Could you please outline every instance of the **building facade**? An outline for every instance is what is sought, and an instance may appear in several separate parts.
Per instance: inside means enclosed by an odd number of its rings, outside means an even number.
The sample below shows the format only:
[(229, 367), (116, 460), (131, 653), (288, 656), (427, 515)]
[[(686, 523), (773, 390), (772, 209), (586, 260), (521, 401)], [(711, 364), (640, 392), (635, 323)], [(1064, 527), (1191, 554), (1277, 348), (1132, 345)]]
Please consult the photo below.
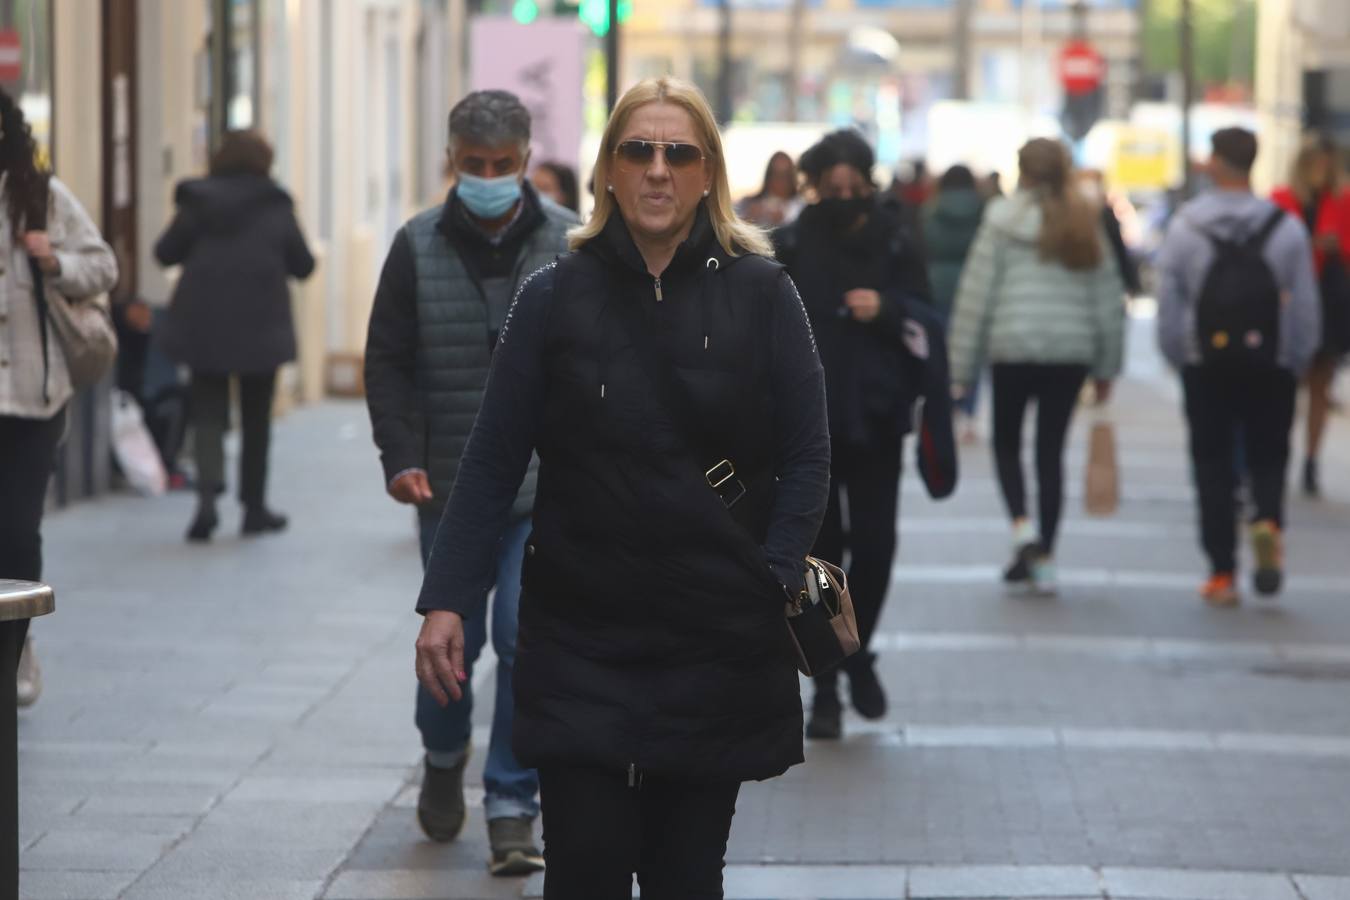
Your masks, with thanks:
[[(397, 226), (413, 212), (443, 196), (444, 127), (450, 102), (462, 87), (462, 28), (465, 0), (0, 0), (0, 31), (17, 31), (23, 39), (24, 80), (5, 85), (19, 93), (58, 175), (76, 191), (118, 255), (122, 276), (113, 298), (164, 307), (172, 296), (174, 273), (162, 271), (153, 258), (154, 241), (172, 216), (174, 187), (180, 180), (204, 174), (213, 143), (228, 128), (259, 128), (276, 148), (275, 176), (295, 197), (300, 219), (321, 265), (315, 276), (293, 292), (301, 360), (283, 373), (279, 403), (313, 400), (323, 396), (333, 360), (349, 360), (344, 377), (359, 380), (359, 356), (381, 261)], [(58, 503), (101, 492), (110, 482), (107, 387), (87, 392), (72, 406), (72, 432), (55, 483)]]
[[(1075, 31), (1075, 17), (1070, 4), (1058, 0), (731, 0), (729, 39), (732, 68), (732, 119), (857, 124), (873, 134), (882, 162), (920, 154), (927, 142), (926, 111), (934, 102), (953, 98), (1020, 106), (1057, 115), (1064, 99), (1055, 67), (1061, 47)], [(636, 0), (622, 38), (624, 82), (669, 72), (694, 81), (711, 97), (716, 96), (724, 21), (720, 0)], [(1125, 117), (1137, 77), (1141, 12), (1136, 0), (1096, 0), (1087, 4), (1083, 21), (1088, 36), (1106, 60), (1106, 113)]]
[(1350, 21), (1344, 0), (1260, 0), (1258, 30), (1257, 102), (1263, 147), (1258, 163), (1258, 180), (1263, 188), (1286, 180), (1304, 131), (1315, 130), (1334, 136), (1342, 148), (1350, 148)]

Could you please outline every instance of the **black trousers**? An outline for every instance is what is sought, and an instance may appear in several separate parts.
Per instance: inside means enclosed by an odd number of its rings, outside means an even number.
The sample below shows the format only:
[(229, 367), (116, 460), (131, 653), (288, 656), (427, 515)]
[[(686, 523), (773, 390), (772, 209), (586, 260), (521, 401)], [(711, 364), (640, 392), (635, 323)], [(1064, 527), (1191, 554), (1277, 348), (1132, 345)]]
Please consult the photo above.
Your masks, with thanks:
[(740, 785), (734, 782), (715, 784), (683, 784), (644, 776), (631, 788), (627, 773), (581, 768), (546, 768), (539, 770), (546, 863), (544, 900), (630, 900), (633, 874), (637, 875), (643, 900), (720, 900), (724, 897), (722, 879), (726, 848)]
[(1257, 370), (1218, 370), (1193, 365), (1182, 372), (1194, 478), (1200, 506), (1201, 541), (1214, 573), (1233, 573), (1236, 569), (1235, 446), (1240, 429), (1251, 495), (1255, 508), (1252, 521), (1272, 520), (1282, 528), (1284, 519), (1285, 479), (1290, 451), (1290, 435), (1296, 407), (1297, 382), (1293, 374), (1283, 369)]
[(1046, 553), (1053, 553), (1064, 502), (1064, 449), (1075, 406), (1087, 374), (1087, 367), (1080, 365), (1001, 363), (992, 366), (993, 398), (993, 443), (998, 479), (1010, 517), (1017, 520), (1027, 516), (1026, 488), (1021, 461), (1022, 430), (1027, 407), (1034, 399), (1037, 407), (1036, 420), (1035, 455), (1039, 499), (1040, 541)]
[[(897, 548), (897, 530), (903, 438), (891, 437), (867, 446), (837, 444), (832, 448), (831, 481), (827, 509), (813, 552), (815, 556), (843, 566), (848, 555), (846, 571), (857, 620), (863, 652), (845, 662), (844, 670), (856, 665), (871, 665), (871, 658), (866, 652), (879, 621), (891, 580), (893, 564)], [(837, 678), (837, 671), (832, 670), (816, 677), (817, 687), (831, 689)], [(847, 524), (844, 515), (845, 504), (847, 508)]]
[[(204, 501), (213, 502), (216, 495), (224, 492), (225, 484), (223, 439), (229, 425), (230, 376), (194, 373), (191, 382), (191, 421), (194, 431), (194, 446), (198, 470), (199, 491)], [(275, 388), (276, 371), (238, 375), (242, 434), (242, 449), (240, 465), (240, 500), (246, 506), (262, 506), (265, 499), (272, 410)]]
[[(47, 489), (56, 458), (56, 452), (65, 427), (65, 410), (50, 419), (30, 419), (0, 415), (0, 578), (40, 582), (43, 570), (41, 528)], [(21, 647), (24, 636), (21, 632), (18, 639)], [(20, 630), (26, 632), (26, 622)]]

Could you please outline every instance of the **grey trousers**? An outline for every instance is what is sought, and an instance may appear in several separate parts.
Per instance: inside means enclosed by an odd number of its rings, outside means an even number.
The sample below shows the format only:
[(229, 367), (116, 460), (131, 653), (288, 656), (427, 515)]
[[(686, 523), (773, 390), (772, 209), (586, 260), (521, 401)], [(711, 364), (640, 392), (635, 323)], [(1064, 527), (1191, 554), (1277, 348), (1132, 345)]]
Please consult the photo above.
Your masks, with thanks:
[[(230, 375), (193, 374), (191, 384), (191, 421), (194, 432), (194, 448), (198, 472), (198, 491), (204, 503), (211, 502), (225, 490), (224, 435), (229, 426)], [(242, 431), (242, 450), (240, 462), (240, 500), (247, 507), (263, 506), (265, 500), (272, 406), (275, 388), (276, 370), (263, 373), (239, 375), (240, 419)]]

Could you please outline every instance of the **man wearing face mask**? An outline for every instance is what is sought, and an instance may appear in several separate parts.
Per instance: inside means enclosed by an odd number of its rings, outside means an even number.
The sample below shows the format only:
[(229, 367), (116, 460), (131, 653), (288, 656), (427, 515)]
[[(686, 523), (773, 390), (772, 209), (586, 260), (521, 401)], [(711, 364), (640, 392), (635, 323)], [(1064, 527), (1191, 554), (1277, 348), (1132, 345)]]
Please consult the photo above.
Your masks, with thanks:
[[(455, 106), (449, 117), (449, 167), (457, 179), (444, 204), (413, 217), (396, 234), (381, 273), (370, 321), (365, 360), (366, 396), (389, 495), (417, 509), (424, 566), (484, 394), (492, 350), (502, 333), (513, 297), (530, 275), (567, 250), (566, 230), (578, 221), (573, 213), (539, 197), (525, 178), (529, 156), (531, 117), (515, 95), (496, 90), (471, 93)], [(536, 774), (519, 766), (511, 749), (513, 702), (512, 682), (521, 569), (535, 491), (535, 467), (532, 463), (498, 547), (491, 616), (486, 604), (465, 619), (467, 665), (472, 666), (491, 634), (497, 662), (494, 717), (484, 776), (485, 809), (492, 852), (491, 871), (498, 875), (525, 875), (544, 866), (532, 832), (538, 811)], [(417, 691), (416, 718), (426, 753), (417, 817), (426, 835), (437, 842), (456, 839), (466, 819), (464, 775), (470, 753), (472, 698), (469, 681), (462, 700), (442, 709), (423, 687)]]
[[(797, 283), (815, 335), (825, 372), (832, 455), (829, 504), (813, 554), (832, 561), (850, 557), (848, 576), (864, 651), (844, 662), (853, 707), (866, 719), (883, 718), (888, 704), (867, 645), (881, 615), (896, 550), (898, 502), (904, 436), (912, 430), (916, 405), (923, 398), (922, 439), (918, 442), (920, 471), (935, 498), (952, 492), (957, 473), (943, 329), (930, 304), (928, 273), (916, 240), (877, 198), (872, 179), (874, 153), (859, 133), (846, 130), (830, 133), (803, 155), (799, 165), (818, 201), (803, 210), (797, 221), (774, 232), (775, 253)], [(818, 675), (807, 737), (836, 740), (842, 736), (842, 709), (837, 690), (837, 672)]]

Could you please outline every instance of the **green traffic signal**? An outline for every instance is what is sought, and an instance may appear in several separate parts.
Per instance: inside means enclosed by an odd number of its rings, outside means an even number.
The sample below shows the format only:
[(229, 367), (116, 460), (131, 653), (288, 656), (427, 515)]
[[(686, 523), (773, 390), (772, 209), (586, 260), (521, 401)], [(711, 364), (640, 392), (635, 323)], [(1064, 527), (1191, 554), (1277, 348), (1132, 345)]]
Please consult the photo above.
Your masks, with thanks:
[(537, 19), (540, 12), (538, 4), (535, 0), (515, 0), (512, 10), (512, 15), (515, 20), (521, 24), (529, 24)]
[[(581, 22), (588, 26), (596, 36), (604, 36), (609, 30), (609, 0), (580, 0), (578, 7), (578, 16)], [(632, 0), (621, 0), (618, 4), (618, 19), (620, 23), (626, 22), (632, 15)]]

